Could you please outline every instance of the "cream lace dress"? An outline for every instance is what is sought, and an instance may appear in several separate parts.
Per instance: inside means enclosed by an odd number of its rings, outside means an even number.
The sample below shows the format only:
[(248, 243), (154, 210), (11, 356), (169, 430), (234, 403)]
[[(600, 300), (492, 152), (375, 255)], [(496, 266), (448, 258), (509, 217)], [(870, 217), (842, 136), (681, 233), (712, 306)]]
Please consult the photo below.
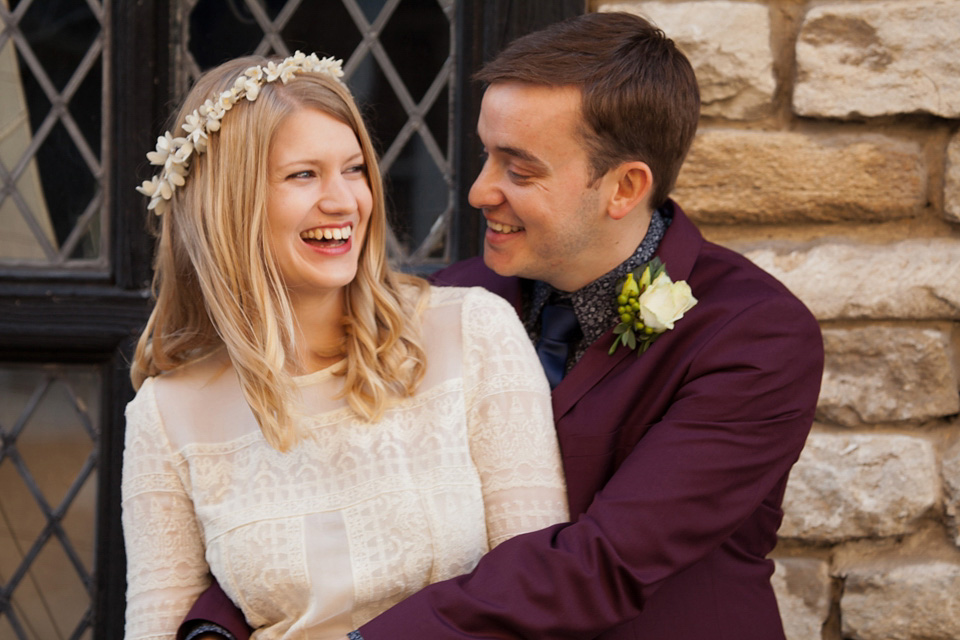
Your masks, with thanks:
[(293, 450), (281, 454), (266, 444), (224, 357), (214, 356), (174, 373), (146, 381), (128, 408), (123, 474), (123, 521), (128, 562), (126, 638), (170, 638), (197, 596), (207, 587), (211, 570), (257, 632), (255, 638), (338, 638), (427, 584), (468, 572), (484, 552), (511, 536), (567, 519), (565, 492), (551, 412), (549, 389), (531, 344), (510, 305), (482, 289), (434, 288), (422, 322), (429, 371), (416, 396), (393, 407), (375, 425), (360, 420), (337, 395), (343, 379), (334, 375), (337, 365), (297, 379), (302, 401), (296, 417), (306, 435)]

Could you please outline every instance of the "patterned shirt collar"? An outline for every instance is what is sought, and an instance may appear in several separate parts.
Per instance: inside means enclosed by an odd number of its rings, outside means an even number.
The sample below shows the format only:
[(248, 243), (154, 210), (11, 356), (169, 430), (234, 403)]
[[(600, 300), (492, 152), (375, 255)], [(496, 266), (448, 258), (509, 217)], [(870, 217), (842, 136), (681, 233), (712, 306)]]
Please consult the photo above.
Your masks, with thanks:
[(614, 269), (575, 292), (563, 292), (542, 281), (535, 281), (526, 289), (524, 297), (524, 324), (532, 341), (536, 344), (540, 334), (539, 317), (543, 307), (549, 300), (566, 299), (571, 301), (584, 337), (577, 346), (568, 364), (568, 369), (580, 359), (590, 345), (617, 323), (616, 282), (631, 271), (652, 259), (672, 219), (664, 209), (654, 211), (644, 239), (630, 257)]

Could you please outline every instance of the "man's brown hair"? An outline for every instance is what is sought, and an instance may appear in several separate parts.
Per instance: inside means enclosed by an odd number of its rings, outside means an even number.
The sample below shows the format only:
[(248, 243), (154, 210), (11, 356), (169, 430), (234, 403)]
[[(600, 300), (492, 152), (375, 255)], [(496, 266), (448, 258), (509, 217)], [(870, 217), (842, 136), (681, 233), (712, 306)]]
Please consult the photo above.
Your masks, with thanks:
[(485, 83), (518, 82), (551, 86), (577, 86), (582, 92), (581, 110), (583, 117), (582, 140), (590, 159), (594, 182), (615, 166), (627, 161), (640, 160), (650, 167), (655, 182), (650, 204), (654, 208), (661, 206), (667, 199), (695, 134), (700, 112), (700, 96), (694, 72), (688, 60), (662, 31), (644, 19), (629, 13), (589, 13), (560, 22), (515, 40), (476, 74), (475, 78)]

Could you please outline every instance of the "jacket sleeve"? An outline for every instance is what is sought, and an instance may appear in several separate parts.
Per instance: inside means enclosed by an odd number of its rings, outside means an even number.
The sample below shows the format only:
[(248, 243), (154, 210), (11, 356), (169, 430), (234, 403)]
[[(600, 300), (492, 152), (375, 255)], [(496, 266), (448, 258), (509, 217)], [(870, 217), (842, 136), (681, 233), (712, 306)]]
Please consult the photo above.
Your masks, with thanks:
[[(771, 493), (776, 494), (800, 453), (812, 423), (822, 372), (822, 342), (817, 324), (800, 302), (788, 296), (767, 298), (725, 319), (724, 314), (700, 313), (711, 336), (689, 347), (695, 350), (666, 392), (654, 389), (604, 388), (606, 393), (631, 394), (632, 402), (663, 402), (662, 417), (636, 442), (582, 515), (573, 523), (557, 525), (508, 540), (485, 556), (471, 574), (429, 586), (360, 628), (365, 640), (505, 638), (592, 638), (639, 615), (647, 599), (663, 582), (708, 555), (736, 532)], [(770, 530), (775, 531), (781, 513), (774, 508)], [(657, 348), (680, 342), (661, 341)], [(565, 457), (578, 454), (565, 449)]]
[(252, 632), (251, 627), (247, 624), (242, 612), (229, 598), (222, 589), (215, 578), (212, 584), (205, 590), (195, 602), (180, 625), (177, 635), (177, 640), (185, 640), (191, 631), (201, 625), (214, 625), (226, 632), (221, 634), (225, 639), (231, 637), (235, 640), (247, 640)]

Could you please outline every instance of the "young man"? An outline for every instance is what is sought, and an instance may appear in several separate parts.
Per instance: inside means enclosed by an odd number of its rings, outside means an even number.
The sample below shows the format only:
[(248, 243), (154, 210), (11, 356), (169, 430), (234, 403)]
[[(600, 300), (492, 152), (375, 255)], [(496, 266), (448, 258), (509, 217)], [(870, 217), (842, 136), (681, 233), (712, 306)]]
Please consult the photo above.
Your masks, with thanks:
[[(488, 84), (477, 129), (489, 156), (469, 195), (487, 221), (483, 258), (453, 265), (436, 278), (442, 284), (487, 286), (514, 303), (536, 345), (551, 332), (557, 317), (574, 318), (574, 338), (557, 366), (543, 357), (553, 385), (554, 416), (564, 460), (572, 522), (508, 540), (486, 555), (472, 574), (429, 586), (358, 629), (350, 636), (367, 640), (499, 638), (592, 638), (644, 640), (776, 640), (784, 637), (770, 578), (774, 565), (765, 557), (774, 548), (788, 472), (800, 453), (812, 422), (822, 373), (822, 344), (817, 324), (806, 308), (779, 283), (737, 254), (706, 242), (669, 195), (694, 135), (699, 115), (699, 95), (692, 67), (671, 41), (645, 20), (626, 14), (586, 14), (518, 39), (481, 71), (478, 78)], [(697, 303), (680, 295), (677, 312), (669, 315), (647, 350), (620, 345), (610, 354), (621, 318), (618, 281), (656, 256), (674, 281), (686, 281)]]

